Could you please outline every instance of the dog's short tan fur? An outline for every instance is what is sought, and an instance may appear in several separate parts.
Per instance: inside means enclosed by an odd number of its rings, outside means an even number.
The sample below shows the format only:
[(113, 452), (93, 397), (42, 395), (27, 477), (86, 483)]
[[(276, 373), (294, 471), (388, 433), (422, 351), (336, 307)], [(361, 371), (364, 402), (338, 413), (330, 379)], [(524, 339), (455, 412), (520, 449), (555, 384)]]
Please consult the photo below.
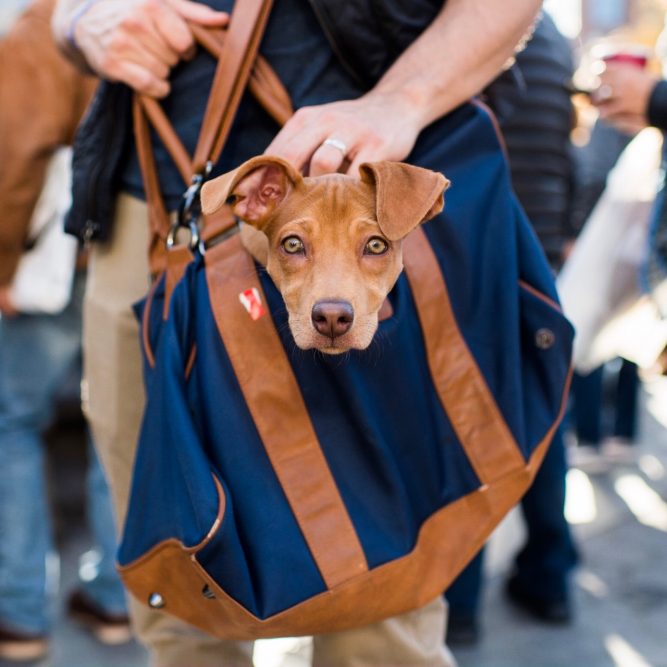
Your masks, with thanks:
[(213, 213), (231, 197), (234, 212), (243, 221), (261, 232), (268, 245), (246, 230), (243, 236), (245, 243), (266, 268), (282, 294), (288, 311), (290, 328), (296, 343), (302, 349), (314, 348), (329, 354), (367, 348), (378, 326), (378, 312), (402, 270), (402, 240), (414, 227), (438, 213), (443, 207), (443, 192), (449, 183), (441, 174), (399, 163), (384, 162), (361, 165), (361, 179), (339, 174), (304, 179), (290, 164), (276, 158), (260, 157), (249, 161), (237, 169), (206, 184), (202, 191), (202, 207), (205, 214)]

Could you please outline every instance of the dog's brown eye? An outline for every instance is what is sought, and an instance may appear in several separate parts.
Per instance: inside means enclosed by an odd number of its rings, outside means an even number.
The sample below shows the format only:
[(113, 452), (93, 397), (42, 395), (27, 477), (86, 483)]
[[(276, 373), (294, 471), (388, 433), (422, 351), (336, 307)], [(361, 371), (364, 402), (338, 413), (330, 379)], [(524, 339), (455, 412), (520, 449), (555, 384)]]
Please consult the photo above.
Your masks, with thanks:
[(303, 243), (299, 237), (295, 236), (289, 236), (283, 240), (281, 244), (284, 250), (289, 254), (300, 254), (304, 253), (305, 248)]
[(373, 237), (366, 243), (364, 254), (380, 255), (385, 253), (389, 247), (388, 242), (383, 239), (379, 237)]

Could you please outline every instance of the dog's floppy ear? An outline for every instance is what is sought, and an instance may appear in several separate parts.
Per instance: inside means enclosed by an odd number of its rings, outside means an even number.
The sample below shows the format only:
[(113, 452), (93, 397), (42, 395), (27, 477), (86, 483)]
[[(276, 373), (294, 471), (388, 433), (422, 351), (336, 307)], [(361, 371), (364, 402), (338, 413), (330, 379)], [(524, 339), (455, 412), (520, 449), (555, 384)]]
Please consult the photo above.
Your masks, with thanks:
[(398, 162), (383, 161), (372, 163), (365, 163), (360, 166), (361, 180), (376, 187), (376, 214), (380, 228), (388, 239), (394, 241), (404, 237), (417, 226), (438, 214), (444, 207), (444, 192), (451, 184), (442, 174), (426, 169)]
[(261, 156), (250, 159), (235, 170), (222, 175), (204, 184), (201, 193), (202, 212), (206, 215), (212, 215), (232, 197), (232, 210), (243, 221), (261, 229), (277, 207), (302, 179), (301, 175), (289, 162), (276, 157)]

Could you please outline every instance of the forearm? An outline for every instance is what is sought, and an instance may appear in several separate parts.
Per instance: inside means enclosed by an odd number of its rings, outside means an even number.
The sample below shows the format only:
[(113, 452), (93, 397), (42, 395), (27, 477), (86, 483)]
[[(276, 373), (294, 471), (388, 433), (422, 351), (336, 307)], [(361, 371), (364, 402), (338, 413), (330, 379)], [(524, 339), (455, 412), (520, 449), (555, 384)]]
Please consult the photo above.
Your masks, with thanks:
[(418, 116), (421, 128), (444, 115), (479, 92), (498, 75), (534, 22), (542, 3), (538, 0), (450, 0), (426, 31), (409, 47), (386, 73), (370, 94), (396, 96), (405, 100)]

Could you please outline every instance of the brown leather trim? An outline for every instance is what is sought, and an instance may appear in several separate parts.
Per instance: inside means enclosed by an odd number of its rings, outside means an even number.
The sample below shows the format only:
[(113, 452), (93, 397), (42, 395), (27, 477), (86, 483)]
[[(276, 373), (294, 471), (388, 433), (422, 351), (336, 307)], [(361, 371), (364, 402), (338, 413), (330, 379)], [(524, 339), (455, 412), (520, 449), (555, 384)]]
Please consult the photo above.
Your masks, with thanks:
[[(255, 59), (248, 83), (248, 89), (259, 103), (280, 126), (284, 125), (293, 114), (291, 100), (287, 91), (266, 59), (258, 54)], [(201, 46), (205, 48), (215, 59), (220, 57), (226, 34), (226, 30), (206, 28), (193, 24), (189, 24), (193, 34)]]
[(204, 222), (201, 237), (205, 244), (217, 236), (224, 233), (237, 225), (236, 219), (229, 205), (224, 205), (214, 213), (203, 216)]
[(161, 542), (148, 552), (137, 559), (127, 566), (118, 566), (116, 568), (121, 575), (125, 572), (140, 567), (145, 564), (155, 555), (160, 553), (171, 546), (176, 546), (182, 553), (189, 554), (194, 554), (206, 546), (217, 532), (222, 522), (226, 508), (226, 499), (222, 485), (215, 474), (211, 473), (216, 488), (218, 499), (218, 510), (216, 518), (202, 541), (195, 545), (187, 548), (181, 541), (175, 538), (168, 539)]
[[(255, 617), (222, 590), (200, 566), (192, 549), (186, 550), (173, 539), (158, 545), (138, 561), (120, 569), (124, 583), (138, 599), (145, 602), (152, 592), (159, 592), (167, 602), (165, 610), (213, 635), (227, 639), (243, 640), (272, 637), (318, 634), (358, 627), (422, 606), (442, 593), (484, 543), (496, 525), (529, 487), (543, 459), (556, 427), (556, 422), (532, 456), (527, 466), (495, 481), (493, 486), (483, 487), (438, 511), (424, 522), (413, 551), (403, 557), (383, 565), (265, 620)], [(206, 584), (214, 594), (216, 599), (206, 599), (200, 593)]]
[(329, 589), (368, 570), (364, 552), (322, 451), (292, 370), (269, 313), (253, 321), (239, 300), (239, 293), (256, 287), (265, 305), (266, 301), (251, 257), (242, 246), (238, 235), (206, 251), (205, 259), (210, 301), (218, 328), (253, 419), (272, 465), (319, 570)]
[(448, 293), (438, 262), (423, 230), (417, 227), (404, 241), (403, 258), (406, 274), (411, 285), (422, 329), (432, 378), (444, 409), (474, 470), (482, 484), (489, 484), (524, 466), (525, 462), (511, 432), (498, 408), (485, 380), (456, 323)]
[(139, 97), (135, 95), (133, 99), (133, 117), (134, 131), (138, 158), (144, 183), (150, 226), (154, 236), (166, 238), (169, 228), (169, 218), (164, 203), (160, 194), (160, 190), (148, 123)]
[(189, 184), (193, 174), (192, 164), (188, 153), (158, 101), (150, 96), (141, 94), (137, 96), (148, 118), (163, 143), (167, 148), (172, 159), (185, 183)]
[(509, 160), (506, 142), (501, 128), (497, 118), (493, 110), (486, 104), (476, 97), (471, 99), (471, 103), (483, 111), (488, 117), (491, 122), (500, 146), (504, 155), (506, 160)]
[(272, 0), (246, 0), (242, 3), (238, 3), (232, 13), (208, 100), (193, 160), (194, 173), (202, 172), (208, 160), (217, 162), (227, 137), (258, 50), (260, 41), (271, 9)]
[(186, 380), (188, 380), (192, 371), (196, 359), (197, 353), (197, 346), (193, 344), (184, 372)]
[(167, 261), (164, 302), (163, 307), (163, 319), (166, 320), (168, 316), (171, 297), (177, 284), (183, 276), (189, 264), (193, 261), (194, 257), (189, 247), (185, 245), (179, 245), (168, 250), (166, 259)]
[(152, 309), (154, 295), (158, 284), (159, 284), (159, 278), (152, 282), (146, 298), (146, 301), (142, 315), (142, 343), (147, 362), (152, 369), (155, 364), (154, 354), (150, 344), (149, 331), (150, 314)]
[(536, 297), (543, 301), (557, 311), (562, 313), (562, 309), (560, 305), (555, 301), (532, 286), (523, 280), (519, 280), (519, 286), (532, 294)]

